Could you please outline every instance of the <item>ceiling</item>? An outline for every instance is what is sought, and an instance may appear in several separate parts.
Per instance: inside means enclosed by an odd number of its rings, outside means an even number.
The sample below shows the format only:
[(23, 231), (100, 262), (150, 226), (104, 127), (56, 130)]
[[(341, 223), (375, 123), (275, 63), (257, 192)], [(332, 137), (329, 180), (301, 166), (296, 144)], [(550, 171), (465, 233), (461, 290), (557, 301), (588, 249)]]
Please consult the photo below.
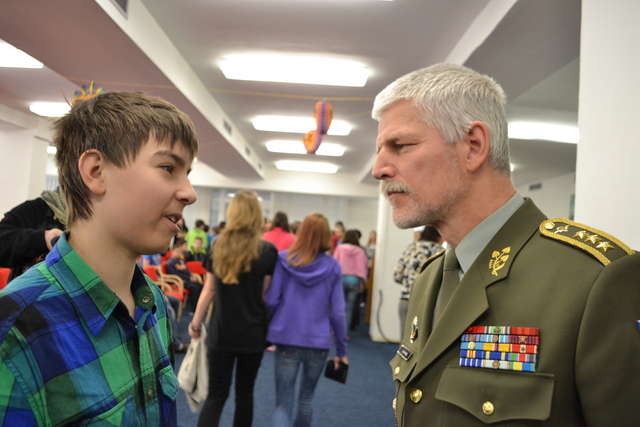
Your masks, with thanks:
[[(3, 0), (0, 4), (0, 39), (22, 50), (45, 64), (42, 70), (0, 68), (0, 105), (30, 116), (29, 104), (37, 101), (58, 102), (73, 98), (73, 91), (92, 80), (107, 90), (143, 91), (163, 97), (190, 115), (196, 125), (200, 141), (199, 161), (237, 182), (270, 181), (276, 160), (315, 160), (337, 164), (340, 186), (370, 185), (375, 193), (376, 182), (370, 175), (378, 124), (369, 117), (374, 96), (397, 77), (416, 69), (443, 61), (462, 63), (495, 78), (507, 92), (509, 120), (532, 120), (577, 125), (580, 23), (580, 1), (500, 0), (190, 0), (129, 0), (126, 18), (109, 0)], [(232, 53), (274, 53), (323, 55), (362, 62), (372, 71), (366, 85), (361, 88), (226, 80), (217, 62)], [(302, 135), (255, 131), (250, 121), (257, 115), (271, 114), (313, 117), (314, 103), (325, 98), (333, 104), (334, 118), (349, 121), (354, 128), (349, 136), (325, 137), (324, 141), (346, 146), (343, 158), (269, 153), (264, 146), (269, 139), (302, 139)], [(539, 141), (511, 140), (514, 184), (519, 185), (575, 171), (576, 145)]]

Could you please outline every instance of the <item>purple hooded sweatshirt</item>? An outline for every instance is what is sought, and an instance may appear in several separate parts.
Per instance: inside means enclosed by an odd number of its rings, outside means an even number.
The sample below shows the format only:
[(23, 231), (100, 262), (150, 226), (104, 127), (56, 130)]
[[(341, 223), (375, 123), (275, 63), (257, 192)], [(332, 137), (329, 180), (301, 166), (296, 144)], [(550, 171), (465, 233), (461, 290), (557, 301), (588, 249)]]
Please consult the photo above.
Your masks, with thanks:
[(336, 340), (336, 357), (346, 357), (346, 336), (345, 305), (340, 266), (335, 259), (323, 253), (318, 254), (313, 263), (299, 267), (294, 267), (288, 264), (286, 257), (288, 250), (279, 253), (273, 277), (265, 296), (267, 306), (272, 317), (267, 337), (267, 341), (277, 344), (323, 349), (333, 348), (332, 329)]

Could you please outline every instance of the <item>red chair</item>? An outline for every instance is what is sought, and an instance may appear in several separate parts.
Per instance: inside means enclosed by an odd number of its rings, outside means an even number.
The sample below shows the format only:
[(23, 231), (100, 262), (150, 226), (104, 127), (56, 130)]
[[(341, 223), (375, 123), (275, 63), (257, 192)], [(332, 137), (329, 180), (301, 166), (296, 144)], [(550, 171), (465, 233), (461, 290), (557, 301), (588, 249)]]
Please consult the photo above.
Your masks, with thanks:
[(202, 262), (200, 261), (188, 261), (185, 263), (187, 267), (192, 274), (197, 274), (203, 277), (206, 275), (207, 271), (203, 266)]
[(159, 270), (158, 266), (148, 266), (143, 268), (143, 270), (147, 276), (159, 286), (164, 294), (176, 297), (180, 302), (178, 313), (176, 313), (176, 321), (179, 321), (181, 317), (183, 308), (186, 304), (188, 292), (184, 287), (184, 284), (181, 278), (173, 275), (163, 274)]
[(0, 267), (0, 289), (4, 288), (7, 285), (9, 276), (11, 271), (10, 268), (4, 268)]

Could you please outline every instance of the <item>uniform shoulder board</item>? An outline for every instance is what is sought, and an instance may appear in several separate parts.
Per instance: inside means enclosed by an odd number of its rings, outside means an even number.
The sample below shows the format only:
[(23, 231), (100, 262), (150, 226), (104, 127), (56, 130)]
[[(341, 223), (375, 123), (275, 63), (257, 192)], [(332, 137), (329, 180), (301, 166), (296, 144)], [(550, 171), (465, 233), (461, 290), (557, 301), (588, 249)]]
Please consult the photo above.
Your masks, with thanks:
[(430, 257), (424, 262), (420, 269), (420, 272), (422, 272), (432, 261), (445, 253), (446, 251), (447, 250), (443, 249)]
[(635, 251), (616, 238), (606, 233), (588, 226), (563, 218), (556, 218), (543, 221), (539, 228), (540, 232), (546, 237), (562, 241), (571, 245), (579, 248), (587, 252), (599, 260), (605, 266), (618, 259), (626, 255), (635, 253)]

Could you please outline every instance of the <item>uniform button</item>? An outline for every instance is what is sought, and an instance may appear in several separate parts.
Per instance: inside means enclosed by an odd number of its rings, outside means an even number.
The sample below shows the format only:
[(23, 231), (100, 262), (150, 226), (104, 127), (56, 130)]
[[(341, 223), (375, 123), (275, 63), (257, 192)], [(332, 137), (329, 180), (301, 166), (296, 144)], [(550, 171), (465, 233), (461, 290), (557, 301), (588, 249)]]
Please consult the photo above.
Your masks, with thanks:
[(396, 411), (397, 399), (398, 398), (394, 398), (392, 402), (392, 406), (394, 411)]
[(153, 398), (154, 396), (154, 394), (153, 389), (149, 389), (148, 394), (149, 398)]
[(394, 369), (394, 374), (397, 375), (400, 373), (400, 368), (399, 366)]
[(141, 298), (141, 301), (146, 304), (147, 303), (150, 301), (150, 297), (146, 296), (145, 296)]
[(410, 393), (410, 398), (414, 403), (418, 403), (421, 401), (423, 393), (422, 392), (420, 389), (412, 389)]
[(485, 415), (489, 415), (493, 414), (494, 410), (494, 405), (490, 402), (486, 401), (482, 406), (482, 410)]

